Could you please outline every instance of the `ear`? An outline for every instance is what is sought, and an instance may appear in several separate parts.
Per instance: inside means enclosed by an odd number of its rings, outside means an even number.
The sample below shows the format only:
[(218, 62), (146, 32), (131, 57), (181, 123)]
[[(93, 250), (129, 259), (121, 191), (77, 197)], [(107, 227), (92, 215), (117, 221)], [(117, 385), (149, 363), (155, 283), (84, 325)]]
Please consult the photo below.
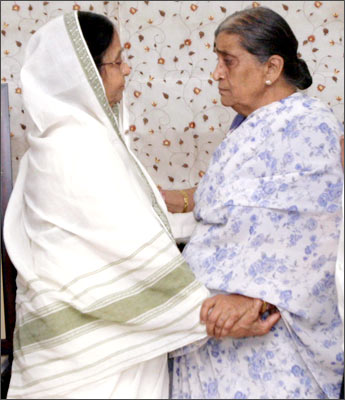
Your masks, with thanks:
[(279, 79), (279, 78), (282, 74), (284, 66), (284, 60), (281, 56), (277, 55), (272, 55), (266, 62), (266, 79), (269, 80), (273, 83), (277, 80)]

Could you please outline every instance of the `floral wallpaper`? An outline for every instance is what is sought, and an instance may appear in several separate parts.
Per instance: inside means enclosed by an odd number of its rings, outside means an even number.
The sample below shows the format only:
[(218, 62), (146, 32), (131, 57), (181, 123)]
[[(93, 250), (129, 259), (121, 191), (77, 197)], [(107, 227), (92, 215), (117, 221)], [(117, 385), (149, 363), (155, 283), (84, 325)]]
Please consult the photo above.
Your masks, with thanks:
[(25, 135), (31, 126), (22, 104), (19, 74), (27, 41), (37, 29), (52, 18), (72, 10), (92, 11), (106, 15), (117, 25), (127, 61), (132, 70), (128, 79), (123, 104), (123, 115), (125, 131), (132, 148), (157, 184), (164, 188), (186, 188), (198, 184), (206, 169), (213, 150), (225, 136), (235, 114), (232, 110), (221, 105), (216, 83), (212, 79), (212, 73), (216, 64), (216, 57), (213, 51), (214, 32), (219, 23), (228, 15), (240, 9), (262, 5), (272, 8), (287, 20), (299, 41), (299, 53), (305, 59), (313, 76), (313, 85), (306, 91), (309, 95), (319, 97), (332, 108), (340, 121), (344, 122), (344, 3), (340, 1), (77, 1), (1, 1), (1, 81), (9, 84), (13, 169), (15, 177), (17, 173), (18, 162), (27, 147)]

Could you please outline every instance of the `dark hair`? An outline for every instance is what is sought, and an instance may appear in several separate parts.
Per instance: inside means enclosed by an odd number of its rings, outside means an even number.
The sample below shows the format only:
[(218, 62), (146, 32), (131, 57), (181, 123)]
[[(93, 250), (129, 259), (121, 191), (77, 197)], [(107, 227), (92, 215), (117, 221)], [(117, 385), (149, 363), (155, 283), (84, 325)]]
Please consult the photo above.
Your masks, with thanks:
[(271, 9), (264, 7), (257, 7), (236, 12), (225, 19), (218, 27), (215, 32), (215, 38), (219, 33), (224, 32), (231, 34), (237, 34), (240, 36), (241, 44), (248, 52), (256, 56), (261, 63), (265, 62), (271, 55), (280, 55), (284, 60), (284, 66), (283, 73), (286, 80), (293, 85), (300, 89), (307, 89), (312, 83), (312, 79), (307, 65), (303, 59), (297, 57), (298, 42), (290, 27), (282, 17)]
[(108, 18), (102, 15), (94, 13), (83, 11), (78, 11), (78, 18), (82, 33), (87, 44), (94, 61), (98, 69), (99, 69), (103, 59), (104, 54), (112, 42), (113, 36), (116, 31), (114, 26)]

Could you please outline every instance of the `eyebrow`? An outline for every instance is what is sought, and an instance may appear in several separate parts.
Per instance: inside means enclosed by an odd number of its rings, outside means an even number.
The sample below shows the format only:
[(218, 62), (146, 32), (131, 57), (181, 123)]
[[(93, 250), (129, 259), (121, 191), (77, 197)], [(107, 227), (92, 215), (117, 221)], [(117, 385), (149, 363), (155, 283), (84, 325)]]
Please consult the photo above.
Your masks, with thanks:
[(218, 53), (224, 56), (230, 56), (235, 57), (234, 55), (225, 51), (224, 51), (217, 49), (215, 45), (214, 44), (213, 51), (213, 52)]

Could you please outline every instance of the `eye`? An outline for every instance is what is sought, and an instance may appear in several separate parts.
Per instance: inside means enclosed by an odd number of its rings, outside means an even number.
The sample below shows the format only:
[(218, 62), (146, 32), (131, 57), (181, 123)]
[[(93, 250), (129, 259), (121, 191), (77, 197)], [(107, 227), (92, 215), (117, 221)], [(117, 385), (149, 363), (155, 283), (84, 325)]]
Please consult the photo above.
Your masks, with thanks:
[(224, 62), (226, 66), (229, 66), (233, 64), (233, 60), (231, 59), (224, 59)]

